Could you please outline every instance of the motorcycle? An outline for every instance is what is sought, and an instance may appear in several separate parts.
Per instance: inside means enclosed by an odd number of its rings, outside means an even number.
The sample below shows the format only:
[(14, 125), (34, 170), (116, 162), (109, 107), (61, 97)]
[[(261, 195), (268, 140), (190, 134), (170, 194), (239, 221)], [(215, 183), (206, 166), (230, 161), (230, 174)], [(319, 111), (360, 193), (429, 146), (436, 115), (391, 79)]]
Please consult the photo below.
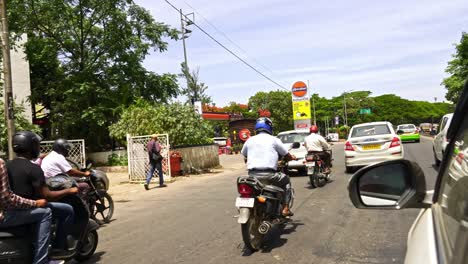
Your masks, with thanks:
[[(282, 215), (283, 206), (282, 203), (285, 192), (282, 188), (269, 184), (267, 180), (260, 180), (255, 177), (243, 176), (237, 178), (237, 188), (240, 196), (236, 198), (235, 206), (239, 209), (238, 223), (241, 224), (241, 231), (243, 240), (246, 248), (252, 251), (257, 251), (263, 246), (264, 238), (273, 227), (284, 225), (291, 219)], [(292, 208), (294, 199), (294, 190), (291, 188), (291, 199), (289, 203), (289, 208)], [(280, 170), (287, 169), (287, 162), (283, 162), (284, 166), (280, 166)], [(296, 142), (292, 144), (292, 148), (299, 148), (300, 144)]]
[[(54, 260), (67, 260), (74, 259), (78, 261), (84, 261), (89, 259), (94, 253), (97, 247), (98, 241), (98, 232), (99, 226), (95, 221), (91, 219), (88, 211), (82, 199), (75, 195), (70, 195), (61, 199), (59, 202), (66, 203), (72, 205), (75, 213), (75, 223), (70, 227), (70, 233), (74, 239), (69, 239), (68, 244), (68, 250), (69, 254), (66, 256), (57, 256), (49, 255), (49, 259)], [(0, 229), (0, 263), (8, 263), (23, 264), (32, 263), (33, 257), (33, 225), (24, 225), (20, 226)], [(56, 225), (52, 222), (51, 231), (51, 245), (55, 238)]]
[[(307, 175), (309, 176), (310, 183), (312, 187), (322, 187), (328, 182), (331, 180), (331, 175), (328, 171), (328, 173), (324, 173), (325, 169), (325, 162), (320, 158), (319, 153), (321, 152), (308, 152), (306, 155), (305, 159), (307, 171)], [(331, 150), (329, 150), (331, 156)]]
[(92, 219), (93, 219), (99, 223), (109, 223), (112, 218), (114, 210), (114, 203), (112, 198), (108, 192), (109, 186), (109, 180), (105, 172), (99, 170), (91, 169), (92, 163), (88, 164), (86, 168), (80, 168), (78, 164), (70, 160), (68, 160), (71, 164), (82, 171), (90, 171), (91, 173), (89, 177), (76, 178), (77, 182), (82, 182), (86, 183), (90, 186), (90, 190), (87, 194), (83, 199), (87, 205)]

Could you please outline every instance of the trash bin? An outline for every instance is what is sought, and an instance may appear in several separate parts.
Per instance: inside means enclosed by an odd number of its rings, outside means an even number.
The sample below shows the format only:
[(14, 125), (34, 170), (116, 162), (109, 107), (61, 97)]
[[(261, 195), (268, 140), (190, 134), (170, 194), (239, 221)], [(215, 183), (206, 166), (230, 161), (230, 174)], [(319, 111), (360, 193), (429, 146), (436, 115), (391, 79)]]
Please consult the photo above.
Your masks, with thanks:
[(171, 172), (171, 176), (180, 176), (181, 174), (181, 167), (182, 157), (180, 153), (178, 152), (172, 152), (170, 156), (170, 162)]

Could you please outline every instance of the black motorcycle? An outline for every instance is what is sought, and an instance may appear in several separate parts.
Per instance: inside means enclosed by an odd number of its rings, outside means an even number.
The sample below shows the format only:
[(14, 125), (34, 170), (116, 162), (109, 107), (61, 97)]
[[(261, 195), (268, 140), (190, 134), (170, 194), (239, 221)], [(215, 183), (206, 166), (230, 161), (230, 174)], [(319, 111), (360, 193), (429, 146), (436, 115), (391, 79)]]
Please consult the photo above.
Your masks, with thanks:
[[(236, 197), (236, 206), (239, 210), (238, 222), (241, 226), (242, 237), (246, 248), (252, 251), (256, 251), (260, 249), (264, 242), (264, 238), (272, 228), (274, 226), (283, 225), (290, 221), (290, 217), (284, 217), (282, 214), (283, 207), (282, 202), (286, 191), (281, 188), (273, 185), (269, 185), (268, 181), (262, 181), (255, 177), (246, 176), (242, 176), (237, 178), (237, 187), (240, 197)], [(291, 188), (291, 196), (289, 208), (292, 208), (294, 199), (294, 190)], [(284, 166), (280, 166), (278, 170), (287, 171), (287, 162), (282, 162)], [(299, 148), (299, 143), (293, 143), (292, 148)]]
[(108, 192), (109, 186), (109, 180), (105, 172), (99, 170), (91, 169), (92, 164), (88, 164), (87, 168), (80, 168), (74, 161), (68, 160), (73, 166), (82, 171), (90, 171), (91, 173), (89, 177), (76, 178), (77, 182), (82, 182), (86, 183), (90, 186), (90, 190), (85, 197), (82, 197), (85, 202), (88, 206), (90, 212), (91, 218), (100, 223), (109, 223), (112, 218), (114, 210), (114, 203), (112, 198)]
[[(320, 154), (320, 152), (308, 152), (305, 157), (307, 170), (307, 174), (309, 177), (311, 186), (314, 187), (322, 187), (328, 182), (331, 180), (331, 176), (330, 172), (326, 173), (325, 172), (325, 162), (321, 159)], [(331, 150), (330, 152), (329, 150), (330, 154), (331, 156)]]
[[(55, 260), (61, 259), (66, 260), (74, 259), (78, 261), (84, 261), (90, 258), (94, 253), (97, 247), (98, 241), (98, 235), (97, 230), (99, 226), (95, 221), (91, 219), (87, 208), (82, 199), (75, 195), (70, 195), (61, 199), (59, 202), (66, 203), (72, 205), (75, 215), (75, 223), (70, 227), (70, 233), (74, 239), (69, 239), (69, 255), (57, 257), (50, 255), (49, 258)], [(20, 226), (0, 229), (0, 264), (7, 263), (23, 264), (32, 263), (33, 257), (33, 225), (24, 225)], [(56, 225), (53, 223), (51, 229), (51, 245), (55, 237)]]

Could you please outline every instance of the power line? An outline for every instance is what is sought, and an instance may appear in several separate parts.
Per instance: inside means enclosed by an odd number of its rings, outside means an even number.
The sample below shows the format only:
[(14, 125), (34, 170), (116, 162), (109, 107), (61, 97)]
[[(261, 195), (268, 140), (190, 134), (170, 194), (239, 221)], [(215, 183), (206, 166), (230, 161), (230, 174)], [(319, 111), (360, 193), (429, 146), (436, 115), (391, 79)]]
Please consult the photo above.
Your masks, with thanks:
[[(282, 89), (288, 91), (290, 90), (286, 88), (266, 75), (243, 59), (236, 54), (216, 39), (212, 36), (206, 31), (193, 21), (189, 21), (197, 28), (211, 39), (228, 52), (242, 62), (247, 66), (268, 80)], [(167, 3), (174, 9), (178, 12), (180, 12), (180, 10), (167, 0), (164, 1)]]
[(232, 44), (241, 51), (248, 57), (253, 61), (264, 69), (268, 71), (272, 74), (274, 74), (274, 72), (266, 66), (261, 63), (254, 58), (249, 56), (248, 52), (246, 51), (232, 40), (228, 35), (221, 30), (212, 23), (205, 17), (195, 9), (195, 8), (185, 1), (184, 2), (185, 4), (191, 8), (192, 8), (193, 12), (194, 12), (204, 20), (217, 32), (223, 36)]

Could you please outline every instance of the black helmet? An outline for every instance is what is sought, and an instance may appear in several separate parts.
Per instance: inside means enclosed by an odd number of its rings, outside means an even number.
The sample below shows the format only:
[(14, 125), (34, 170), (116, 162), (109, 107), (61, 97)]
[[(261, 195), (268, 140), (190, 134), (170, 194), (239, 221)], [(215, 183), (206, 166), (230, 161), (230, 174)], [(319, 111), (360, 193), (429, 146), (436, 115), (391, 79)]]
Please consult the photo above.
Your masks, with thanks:
[(35, 159), (39, 157), (40, 151), (40, 141), (42, 140), (40, 136), (33, 132), (29, 131), (20, 131), (15, 134), (13, 138), (13, 151), (18, 154), (24, 154), (32, 156), (29, 158)]
[(55, 140), (54, 144), (53, 145), (52, 150), (64, 156), (64, 157), (68, 157), (70, 151), (73, 145), (71, 144), (65, 139), (60, 138), (60, 139)]

